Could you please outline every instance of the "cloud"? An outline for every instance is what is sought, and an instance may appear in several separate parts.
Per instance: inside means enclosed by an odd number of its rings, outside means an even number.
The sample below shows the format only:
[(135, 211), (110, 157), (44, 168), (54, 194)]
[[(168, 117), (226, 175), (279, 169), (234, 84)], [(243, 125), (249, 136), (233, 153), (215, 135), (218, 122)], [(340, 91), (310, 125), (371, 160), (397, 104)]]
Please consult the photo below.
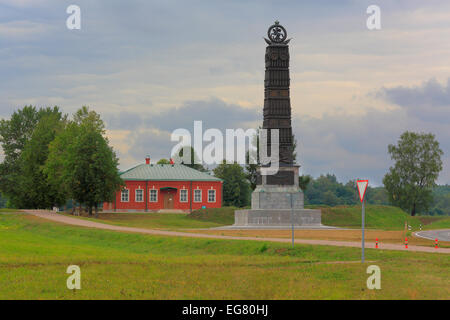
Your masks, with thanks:
[(169, 108), (160, 112), (151, 110), (140, 112), (121, 112), (117, 114), (106, 114), (105, 119), (108, 128), (113, 129), (152, 128), (157, 128), (163, 131), (171, 132), (179, 128), (184, 128), (192, 131), (194, 121), (203, 121), (203, 129), (212, 128), (218, 128), (222, 130), (229, 128), (246, 128), (253, 127), (255, 123), (262, 120), (262, 112), (261, 108), (244, 108), (236, 104), (227, 103), (217, 98), (212, 98), (207, 100), (188, 101), (176, 108)]
[(33, 22), (29, 21), (11, 21), (13, 22), (1, 23), (0, 26), (0, 39), (10, 38), (15, 38), (15, 39), (19, 38), (23, 39), (24, 38), (29, 38), (38, 34), (46, 32), (49, 29), (47, 25), (40, 23)]
[(402, 130), (407, 128), (404, 111), (380, 111), (372, 109), (363, 115), (352, 115), (343, 111), (339, 113), (327, 114), (320, 118), (305, 118), (293, 120), (293, 129), (298, 143), (297, 160), (302, 165), (301, 172), (315, 176), (327, 173), (334, 173), (342, 181), (346, 181), (360, 177), (366, 177), (372, 182), (379, 185), (390, 164), (390, 160), (387, 150), (388, 144), (395, 143)]
[(45, 4), (47, 4), (52, 0), (0, 0), (0, 5), (6, 5), (12, 7), (16, 7), (20, 8), (31, 7), (41, 6)]
[(425, 121), (450, 124), (450, 77), (445, 84), (441, 84), (435, 79), (431, 79), (422, 83), (421, 85), (409, 87), (400, 86), (389, 88), (382, 88), (377, 94), (378, 97), (404, 108), (409, 114)]

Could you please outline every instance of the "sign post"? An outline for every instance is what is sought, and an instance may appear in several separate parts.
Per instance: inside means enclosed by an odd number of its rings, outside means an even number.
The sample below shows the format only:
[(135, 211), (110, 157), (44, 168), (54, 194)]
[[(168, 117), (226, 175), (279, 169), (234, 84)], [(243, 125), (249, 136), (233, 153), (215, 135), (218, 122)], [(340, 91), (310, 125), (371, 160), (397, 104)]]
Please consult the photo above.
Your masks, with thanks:
[(294, 215), (293, 198), (293, 193), (290, 193), (286, 196), (290, 197), (291, 215), (291, 223), (292, 241), (292, 246), (294, 249)]
[(365, 240), (365, 203), (364, 199), (366, 190), (368, 185), (368, 180), (357, 180), (357, 184), (360, 200), (362, 204), (362, 263), (364, 263), (365, 257), (364, 258)]

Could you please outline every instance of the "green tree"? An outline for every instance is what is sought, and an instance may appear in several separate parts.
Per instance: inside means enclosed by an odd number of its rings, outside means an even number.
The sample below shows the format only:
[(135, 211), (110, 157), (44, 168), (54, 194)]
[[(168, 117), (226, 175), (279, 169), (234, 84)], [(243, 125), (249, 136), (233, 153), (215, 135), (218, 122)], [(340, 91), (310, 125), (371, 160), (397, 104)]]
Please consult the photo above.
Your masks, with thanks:
[(18, 183), (21, 179), (21, 163), (20, 158), (25, 146), (31, 138), (34, 130), (40, 119), (48, 115), (61, 113), (58, 107), (37, 109), (32, 106), (25, 106), (12, 114), (10, 119), (4, 119), (0, 120), (0, 143), (5, 156), (4, 160), (0, 165), (0, 190), (8, 199), (8, 205), (17, 208), (25, 206), (24, 200), (26, 194), (22, 188), (22, 184)]
[(163, 158), (159, 160), (158, 160), (157, 164), (170, 164), (170, 160)]
[(365, 197), (366, 201), (370, 204), (383, 205), (388, 205), (389, 203), (388, 195), (385, 188), (383, 187), (372, 187), (368, 186), (367, 189)]
[[(184, 146), (179, 149), (175, 154), (173, 159), (175, 163), (180, 163), (191, 168), (204, 172), (208, 171), (208, 170), (204, 168), (202, 164), (198, 163), (199, 159), (192, 146)], [(183, 158), (184, 152), (190, 152), (190, 159), (189, 163), (184, 163)]]
[(436, 186), (433, 190), (433, 204), (431, 205), (432, 209), (428, 212), (432, 215), (450, 215), (450, 185), (439, 185), (441, 186)]
[(391, 157), (395, 162), (394, 166), (390, 168), (388, 173), (384, 176), (383, 181), (391, 203), (400, 207), (405, 210), (410, 212), (412, 216), (423, 210), (427, 210), (432, 200), (432, 190), (438, 177), (439, 173), (442, 169), (442, 162), (441, 157), (443, 153), (439, 146), (439, 142), (435, 140), (434, 134), (416, 133), (407, 131), (401, 135), (397, 145), (389, 145), (388, 150)]
[(73, 178), (73, 169), (76, 165), (76, 160), (73, 156), (76, 152), (75, 147), (75, 143), (81, 132), (81, 127), (71, 120), (65, 124), (63, 129), (59, 132), (49, 146), (49, 152), (47, 160), (43, 169), (45, 175), (46, 174), (48, 183), (54, 188), (59, 188), (60, 192), (65, 195), (65, 200), (74, 199), (71, 187), (71, 181)]
[(0, 208), (5, 208), (7, 205), (8, 200), (0, 193)]
[(303, 176), (299, 176), (299, 186), (302, 191), (305, 192), (308, 186), (308, 185), (311, 181), (312, 177), (309, 175), (301, 175)]
[(96, 217), (98, 213), (98, 204), (106, 201), (109, 202), (113, 200), (116, 192), (124, 184), (118, 173), (118, 160), (111, 147), (109, 147), (106, 139), (97, 131), (93, 128), (86, 128), (86, 130), (82, 130), (80, 135), (77, 140), (74, 147), (75, 154), (73, 154), (76, 164), (73, 170), (71, 183), (71, 187), (73, 194), (73, 198), (77, 201), (85, 204), (88, 208), (90, 216), (92, 214), (92, 208), (95, 208)]
[(249, 151), (247, 151), (246, 156), (246, 162), (245, 171), (245, 175), (250, 184), (250, 187), (252, 191), (255, 190), (255, 189), (257, 185), (257, 176), (258, 164), (256, 164), (250, 163), (249, 158), (250, 160), (250, 155)]
[(80, 126), (83, 125), (89, 125), (90, 126), (96, 131), (103, 135), (106, 133), (105, 128), (104, 122), (101, 119), (100, 115), (94, 111), (90, 110), (88, 106), (84, 106), (78, 110), (77, 111), (74, 115), (73, 118), (74, 123), (75, 123)]
[(16, 182), (22, 193), (20, 202), (22, 207), (43, 209), (61, 205), (65, 202), (65, 196), (59, 187), (50, 185), (43, 169), (49, 153), (49, 145), (54, 139), (56, 134), (62, 130), (65, 119), (59, 111), (55, 110), (55, 112), (42, 117), (36, 126), (31, 137), (25, 145), (24, 149), (19, 159), (20, 167), (20, 172)]
[(104, 130), (104, 125), (98, 114), (84, 107), (75, 114), (73, 122), (68, 123), (64, 131), (56, 137), (50, 146), (50, 152), (45, 171), (53, 185), (59, 186), (66, 192), (68, 197), (88, 207), (90, 216), (94, 207), (97, 216), (99, 203), (113, 201), (116, 192), (124, 185), (118, 171), (118, 160), (113, 150), (108, 144), (108, 140), (103, 136)]
[(259, 131), (261, 128), (260, 126), (257, 130), (256, 135), (251, 139), (251, 143), (256, 150), (256, 154), (257, 155), (250, 154), (250, 150), (246, 152), (246, 162), (245, 171), (246, 177), (250, 184), (251, 190), (254, 191), (257, 185), (258, 168), (260, 163), (259, 158)]
[(213, 171), (215, 176), (223, 180), (223, 201), (226, 206), (230, 206), (243, 207), (249, 204), (251, 188), (245, 174), (243, 167), (236, 163), (231, 164), (227, 164), (224, 159), (222, 164), (218, 165)]
[(311, 180), (306, 190), (304, 191), (305, 195), (305, 203), (310, 204), (316, 204), (320, 205), (323, 204), (331, 206), (340, 205), (348, 205), (357, 204), (358, 198), (355, 186), (355, 181), (348, 181), (345, 185), (337, 181), (336, 175), (327, 174), (326, 175), (322, 175), (316, 179), (311, 178)]

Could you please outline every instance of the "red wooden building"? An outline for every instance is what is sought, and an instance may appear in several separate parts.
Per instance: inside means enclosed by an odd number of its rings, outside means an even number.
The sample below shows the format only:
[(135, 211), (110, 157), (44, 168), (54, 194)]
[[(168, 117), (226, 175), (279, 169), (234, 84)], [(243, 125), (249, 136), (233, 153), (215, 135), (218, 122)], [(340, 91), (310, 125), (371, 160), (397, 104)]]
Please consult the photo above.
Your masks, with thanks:
[(104, 203), (103, 207), (103, 211), (110, 212), (128, 212), (147, 211), (151, 212), (164, 211), (172, 211), (187, 212), (204, 207), (207, 208), (220, 208), (222, 205), (222, 180), (207, 173), (196, 170), (181, 164), (151, 164), (148, 157), (145, 164), (140, 164), (120, 174), (125, 183), (125, 187), (120, 191), (117, 192), (115, 201), (111, 203)]

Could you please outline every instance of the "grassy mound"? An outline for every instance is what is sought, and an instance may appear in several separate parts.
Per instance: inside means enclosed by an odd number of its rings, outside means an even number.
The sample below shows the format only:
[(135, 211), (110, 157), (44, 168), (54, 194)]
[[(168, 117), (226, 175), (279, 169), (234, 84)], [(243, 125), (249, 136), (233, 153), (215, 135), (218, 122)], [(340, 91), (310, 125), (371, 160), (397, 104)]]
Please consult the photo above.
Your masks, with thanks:
[[(428, 223), (436, 221), (438, 219), (433, 219), (429, 221), (423, 221), (422, 217), (412, 217), (399, 208), (391, 206), (375, 205), (366, 205), (365, 212), (365, 224), (367, 228), (381, 229), (386, 230), (402, 230), (405, 226), (405, 221), (411, 226), (413, 230), (417, 230), (420, 224), (425, 225)], [(321, 208), (322, 212), (322, 223), (329, 226), (348, 227), (361, 227), (361, 205), (356, 205), (354, 206), (341, 206)]]
[(230, 225), (234, 224), (234, 211), (240, 209), (235, 207), (224, 207), (220, 208), (211, 208), (195, 210), (186, 217), (188, 218), (203, 221), (213, 222), (219, 224), (226, 225)]
[[(425, 223), (424, 229), (449, 229), (450, 227), (450, 217), (446, 216), (442, 217), (432, 217), (432, 219), (428, 219), (427, 223)], [(419, 217), (420, 220), (423, 217)]]

